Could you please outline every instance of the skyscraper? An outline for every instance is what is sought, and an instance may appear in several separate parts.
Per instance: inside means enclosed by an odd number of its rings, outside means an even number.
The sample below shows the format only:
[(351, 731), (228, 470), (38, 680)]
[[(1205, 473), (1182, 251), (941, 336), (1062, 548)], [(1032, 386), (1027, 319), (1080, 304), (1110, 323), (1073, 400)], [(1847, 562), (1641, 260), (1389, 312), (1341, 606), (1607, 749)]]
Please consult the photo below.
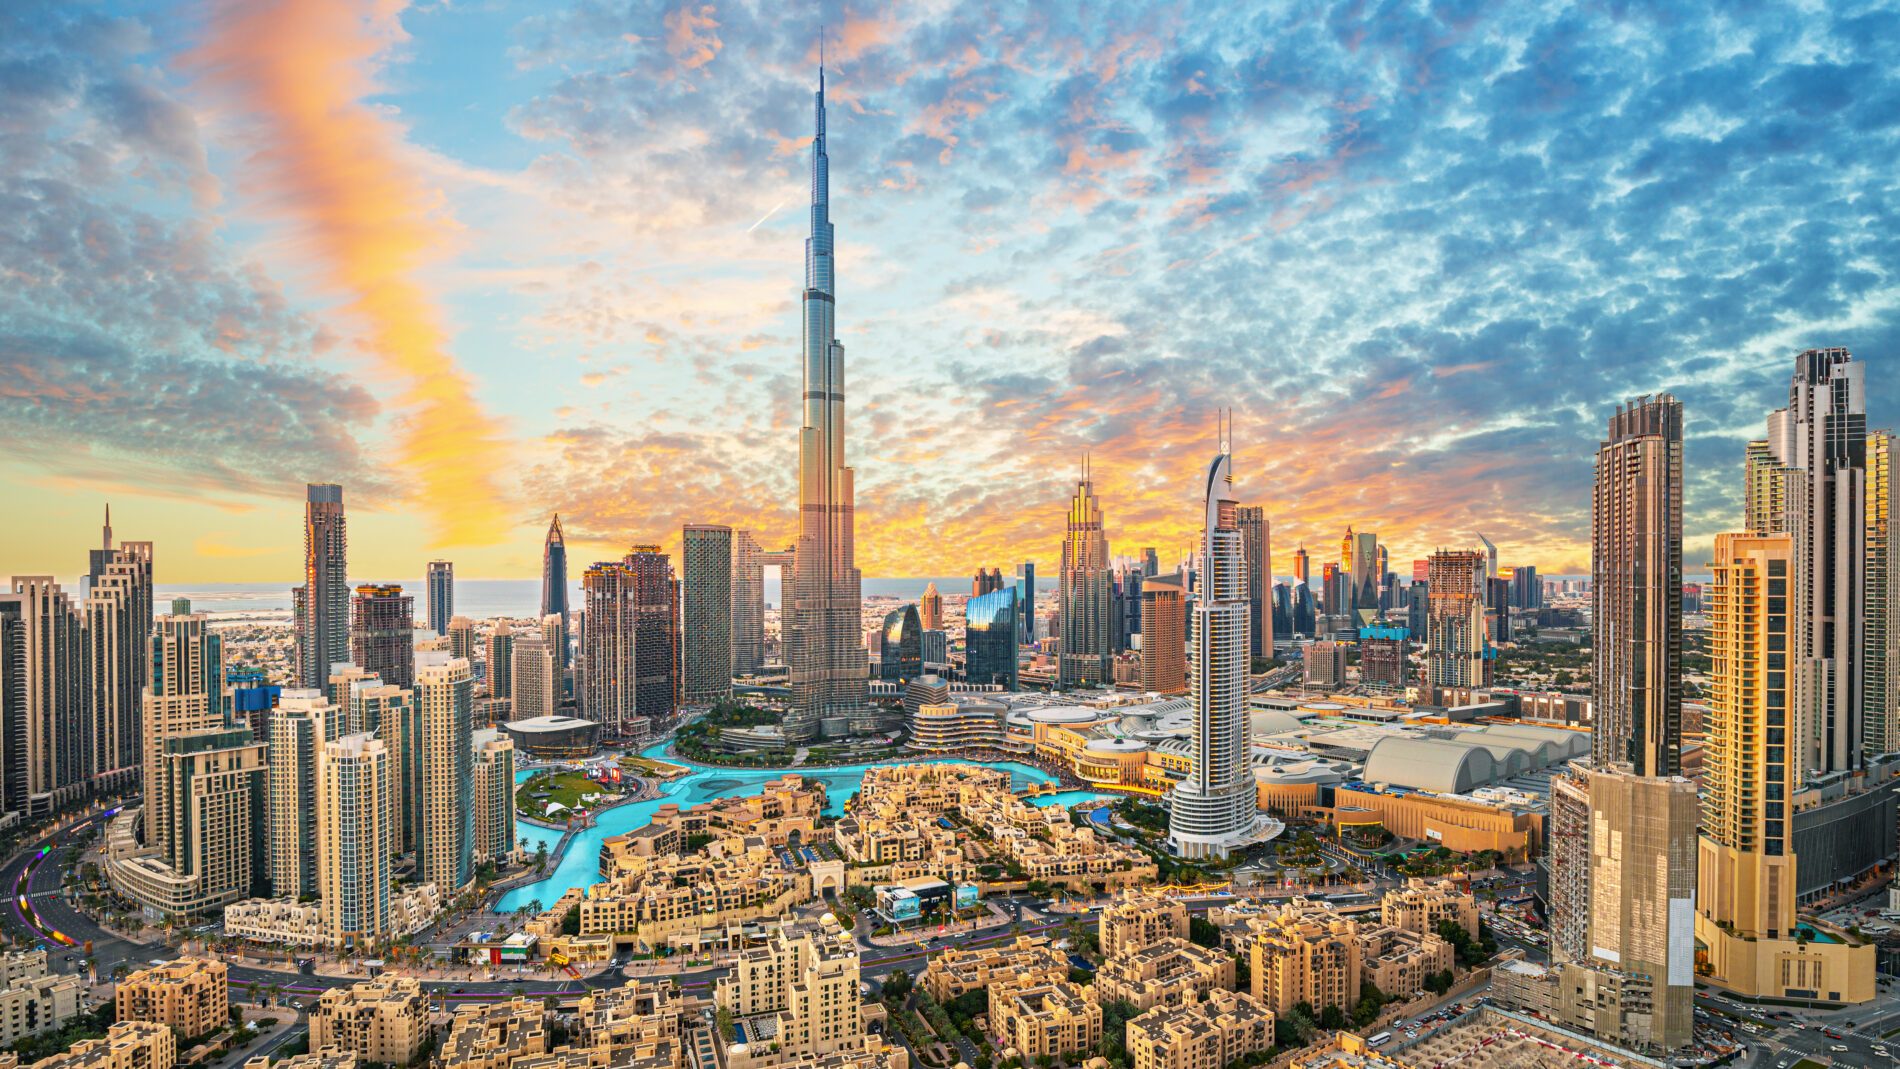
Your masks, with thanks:
[(1893, 614), (1900, 611), (1900, 526), (1896, 526), (1892, 512), (1894, 484), (1894, 434), (1876, 430), (1868, 435), (1867, 454), (1864, 638), (1865, 658), (1864, 682), (1865, 708), (1864, 752), (1871, 755), (1900, 750), (1900, 629)]
[(834, 235), (828, 212), (828, 171), (823, 72), (821, 67), (815, 101), (815, 135), (812, 143), (810, 233), (805, 245), (805, 284), (803, 294), (803, 415), (799, 438), (799, 535), (794, 554), (794, 582), (784, 617), (789, 678), (793, 693), (793, 710), (783, 726), (788, 739), (802, 741), (817, 737), (824, 716), (856, 713), (866, 705), (868, 662), (860, 631), (861, 577), (854, 561), (854, 470), (845, 463), (844, 348), (835, 336)]
[(879, 664), (879, 678), (886, 681), (909, 682), (922, 674), (922, 623), (915, 605), (905, 605), (885, 615), (882, 627), (882, 651)]
[(1484, 686), (1490, 682), (1491, 666), (1485, 625), (1486, 557), (1475, 550), (1440, 550), (1430, 555), (1428, 568), (1427, 643), (1425, 662), (1425, 686), (1433, 701), (1441, 688), (1468, 688)]
[(1144, 547), (1141, 553), (1141, 568), (1144, 578), (1153, 577), (1159, 574), (1158, 553), (1154, 547)]
[(1755, 534), (1781, 533), (1787, 529), (1787, 474), (1789, 470), (1776, 456), (1766, 438), (1746, 443), (1744, 458), (1744, 531)]
[(308, 484), (306, 490), (304, 582), (298, 599), (298, 621), (296, 640), (300, 686), (316, 689), (324, 685), (331, 665), (349, 660), (349, 623), (350, 595), (347, 577), (347, 529), (342, 487), (335, 484)]
[(472, 781), (473, 685), (469, 663), (440, 653), (423, 653), (418, 659), (414, 692), (416, 737), (408, 741), (417, 754), (419, 767), (415, 828), (418, 834), (415, 846), (418, 880), (434, 883), (445, 898), (454, 896), (471, 883), (474, 878)]
[(688, 704), (710, 704), (732, 696), (732, 576), (733, 532), (729, 526), (691, 523), (682, 530), (682, 680), (683, 700)]
[(1342, 552), (1342, 563), (1349, 576), (1348, 608), (1339, 611), (1355, 614), (1352, 621), (1353, 627), (1377, 614), (1379, 585), (1382, 581), (1379, 547), (1376, 534), (1372, 532), (1354, 532), (1349, 526), (1346, 537), (1351, 548)]
[(9, 594), (0, 594), (0, 812), (24, 819), (28, 811), (27, 774), (27, 709), (29, 664), (25, 623), (21, 616), (22, 600)]
[(1310, 558), (1302, 543), (1296, 550), (1294, 556), (1294, 575), (1297, 584), (1310, 586)]
[(1186, 627), (1186, 605), (1185, 592), (1175, 577), (1157, 577), (1142, 584), (1140, 592), (1144, 625), (1139, 668), (1139, 687), (1146, 693), (1179, 694), (1187, 692)]
[(468, 660), (473, 664), (477, 659), (476, 651), (478, 646), (476, 623), (467, 616), (456, 616), (450, 620), (447, 633), (448, 649), (452, 656)]
[(151, 542), (125, 542), (114, 547), (108, 506), (99, 549), (89, 551), (89, 568), (83, 612), (82, 699), (86, 760), (82, 776), (102, 785), (115, 773), (139, 768), (142, 743), (142, 690), (148, 674), (149, 640), (154, 615), (153, 546)]
[(445, 560), (433, 560), (428, 563), (426, 581), (426, 605), (429, 627), (439, 636), (446, 636), (450, 622), (454, 617), (454, 582), (452, 562)]
[(601, 724), (605, 734), (636, 738), (646, 735), (653, 721), (676, 713), (681, 693), (679, 666), (680, 646), (679, 587), (668, 558), (656, 545), (635, 545), (622, 561), (596, 563), (583, 574), (585, 613), (582, 715)]
[(1748, 996), (1859, 1003), (1873, 998), (1877, 947), (1798, 928), (1794, 806), (1801, 773), (1800, 747), (1781, 743), (1798, 741), (1797, 673), (1771, 669), (1796, 645), (1800, 540), (1791, 533), (1718, 535), (1705, 598), (1710, 622), (1710, 713), (1706, 724), (1694, 936), (1705, 949), (1710, 982)]
[(1016, 627), (1020, 614), (1017, 605), (1018, 589), (1011, 587), (966, 600), (966, 679), (972, 684), (1001, 686), (1007, 692), (1018, 688), (1018, 638)]
[(51, 576), (14, 576), (8, 598), (21, 624), (25, 652), (24, 695), (28, 805), (33, 815), (48, 812), (83, 790), (87, 739), (82, 727), (83, 641), (82, 620), (68, 596)]
[(515, 633), (510, 654), (510, 720), (520, 720), (554, 715), (559, 691), (559, 674), (555, 651), (547, 643), (543, 631), (523, 631)]
[(750, 531), (736, 531), (734, 538), (732, 581), (732, 610), (733, 676), (740, 676), (758, 673), (765, 663), (763, 557), (760, 546)]
[(1095, 497), (1087, 461), (1068, 508), (1066, 536), (1062, 545), (1058, 580), (1059, 614), (1058, 687), (1066, 689), (1084, 683), (1100, 683), (1109, 678), (1110, 636), (1110, 590), (1109, 553), (1100, 504)]
[(370, 734), (358, 733), (323, 743), (317, 753), (315, 843), (317, 885), (325, 931), (333, 945), (344, 950), (380, 947), (392, 934), (390, 910), (391, 886), (390, 850), (395, 840), (391, 804), (393, 762), (388, 745)]
[(1016, 634), (1020, 644), (1034, 644), (1036, 640), (1036, 605), (1037, 589), (1035, 564), (1031, 561), (1025, 561), (1018, 566), (1016, 574), (1017, 600), (1020, 619)]
[(571, 643), (568, 638), (572, 633), (569, 600), (567, 558), (563, 529), (557, 512), (552, 518), (544, 543), (542, 590), (539, 617), (557, 613), (562, 619), (563, 638), (557, 651), (560, 667), (564, 670), (572, 664)]
[[(1249, 839), (1257, 816), (1256, 789), (1249, 756), (1247, 699), (1249, 651), (1246, 562), (1232, 487), (1231, 461), (1226, 441), (1208, 468), (1205, 485), (1201, 586), (1193, 606), (1190, 690), (1195, 710), (1190, 740), (1191, 769), (1169, 794), (1169, 847), (1183, 857), (1225, 857)], [(1144, 643), (1153, 626), (1145, 620)]]
[[(417, 741), (420, 737), (414, 691), (383, 683), (380, 679), (367, 678), (351, 683), (347, 700), (349, 715), (347, 733), (369, 733), (384, 741), (390, 752), (390, 792), (392, 852), (403, 853), (412, 850), (418, 838), (416, 823), (419, 816), (415, 804), (420, 795), (422, 751)], [(460, 660), (451, 652), (450, 661)]]
[(350, 631), (350, 661), (363, 670), (393, 685), (407, 687), (413, 684), (415, 651), (414, 642), (413, 597), (403, 593), (400, 584), (367, 584), (356, 587)]
[(322, 808), (317, 785), (320, 753), (326, 744), (348, 733), (349, 707), (332, 705), (320, 690), (294, 689), (283, 692), (271, 714), (267, 748), (267, 793), (266, 812), (270, 881), (276, 896), (299, 897), (319, 894), (318, 822), (326, 814)]
[(919, 615), (924, 630), (943, 630), (943, 606), (942, 597), (934, 582), (929, 582), (920, 600)]
[(1246, 506), (1238, 510), (1243, 549), (1246, 556), (1246, 572), (1250, 610), (1250, 656), (1254, 658), (1272, 658), (1274, 651), (1274, 640), (1272, 610), (1271, 525), (1263, 506)]
[(1639, 776), (1671, 776), (1680, 772), (1682, 620), (1682, 406), (1668, 394), (1617, 407), (1597, 455), (1592, 517), (1593, 695), (1595, 714), (1592, 763), (1600, 768), (1622, 768)]
[(486, 669), (487, 694), (491, 698), (510, 700), (513, 695), (513, 651), (517, 636), (509, 622), (504, 619), (498, 621), (486, 639), (484, 657)]
[(1861, 767), (1864, 704), (1864, 581), (1866, 473), (1865, 365), (1854, 362), (1845, 348), (1806, 350), (1797, 356), (1787, 407), (1770, 414), (1768, 440), (1773, 457), (1786, 469), (1786, 530), (1794, 537), (1794, 611), (1790, 669), (1801, 684), (1794, 690), (1796, 731), (1806, 744), (1802, 772), (1817, 775)]
[(142, 697), (144, 783), (148, 793), (144, 813), (145, 842), (169, 859), (173, 854), (170, 837), (174, 831), (166, 794), (152, 787), (161, 781), (167, 740), (223, 726), (224, 664), (221, 637), (209, 628), (206, 616), (189, 613), (188, 606), (175, 604), (173, 614), (159, 618), (150, 638), (149, 675)]
[(514, 746), (511, 740), (496, 729), (475, 732), (473, 761), (475, 856), (478, 863), (502, 861), (516, 850), (515, 827), (515, 803)]

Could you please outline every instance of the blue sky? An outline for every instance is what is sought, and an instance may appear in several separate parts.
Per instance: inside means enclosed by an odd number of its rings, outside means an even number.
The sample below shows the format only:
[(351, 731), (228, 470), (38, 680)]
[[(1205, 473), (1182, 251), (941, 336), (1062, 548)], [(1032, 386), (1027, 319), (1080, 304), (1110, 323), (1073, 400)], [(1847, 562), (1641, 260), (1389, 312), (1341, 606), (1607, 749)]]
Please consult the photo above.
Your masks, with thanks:
[(709, 3), (11, 4), (0, 17), (0, 265), (0, 412), (22, 441), (0, 464), (0, 492), (45, 520), (0, 529), (11, 571), (75, 572), (108, 497), (123, 536), (159, 539), (161, 570), (177, 581), (273, 579), (295, 570), (302, 481), (344, 480), (355, 511), (359, 572), (409, 576), (443, 553), (470, 575), (531, 575), (549, 512), (594, 556), (633, 541), (675, 542), (682, 522), (733, 522), (780, 542), (790, 533), (803, 204), (819, 24), (829, 26), (833, 206), (866, 574), (948, 574), (1055, 553), (1068, 481), (1090, 451), (1116, 551), (1187, 546), (1216, 407), (1232, 406), (1242, 495), (1270, 508), (1277, 551), (1334, 546), (1346, 523), (1380, 531), (1399, 561), (1488, 534), (1510, 562), (1581, 571), (1593, 447), (1617, 401), (1670, 389), (1687, 407), (1690, 562), (1737, 519), (1740, 446), (1782, 400), (1794, 351), (1843, 344), (1869, 363), (1871, 424), (1895, 421), (1895, 177), (1900, 17), (1891, 5), (1379, 4), (806, 5)]

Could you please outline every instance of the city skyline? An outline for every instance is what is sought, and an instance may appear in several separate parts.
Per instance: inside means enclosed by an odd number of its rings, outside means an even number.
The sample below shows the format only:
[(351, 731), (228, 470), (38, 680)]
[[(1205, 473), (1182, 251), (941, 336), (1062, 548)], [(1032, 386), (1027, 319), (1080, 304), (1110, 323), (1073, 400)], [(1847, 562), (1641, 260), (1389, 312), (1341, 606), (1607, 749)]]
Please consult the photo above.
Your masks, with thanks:
[[(1665, 389), (1685, 399), (1686, 565), (1697, 572), (1739, 506), (1734, 476), (1753, 421), (1737, 401), (1775, 383), (1785, 353), (1837, 343), (1878, 360), (1895, 336), (1868, 161), (1891, 155), (1891, 129), (1851, 118), (1890, 76), (1854, 62), (1879, 32), (1828, 14), (1795, 15), (1799, 33), (1752, 14), (1713, 33), (1713, 11), (1680, 10), (1670, 26), (1625, 13), (1643, 48), (1603, 50), (1617, 22), (1524, 8), (1450, 24), (1410, 11), (1377, 23), (1265, 14), (1237, 29), (1190, 13), (1134, 17), (1129, 40), (1065, 29), (1077, 19), (993, 26), (968, 13), (831, 12), (834, 115), (852, 206), (843, 247), (861, 438), (882, 447), (860, 483), (860, 567), (871, 576), (955, 574), (979, 563), (1054, 556), (1034, 502), (1058, 509), (1074, 456), (1091, 450), (1115, 544), (1190, 545), (1192, 520), (1169, 506), (1194, 480), (1195, 442), (1217, 402), (1235, 405), (1240, 497), (1272, 500), (1281, 546), (1326, 545), (1350, 522), (1401, 548), (1479, 528), (1548, 575), (1585, 571), (1587, 457), (1603, 407)], [(785, 27), (744, 4), (602, 15), (503, 3), (476, 12), (288, 4), (303, 33), (276, 33), (217, 4), (205, 19), (26, 9), (4, 46), (7, 58), (59, 64), (71, 78), (31, 102), (44, 147), (78, 140), (114, 163), (93, 174), (50, 150), (24, 154), (4, 179), (34, 193), (6, 236), (39, 286), (0, 307), (5, 366), (43, 388), (5, 401), (36, 433), (0, 470), (0, 489), (44, 521), (4, 536), (19, 571), (51, 572), (110, 497), (125, 528), (166, 546), (169, 581), (272, 580), (295, 573), (294, 516), (303, 482), (346, 485), (365, 574), (412, 576), (438, 554), (472, 577), (532, 576), (547, 517), (561, 510), (582, 564), (713, 521), (782, 546), (792, 533), (788, 382), (796, 362), (795, 243), (817, 25)], [(326, 120), (297, 123), (297, 91), (269, 74), (294, 59), (326, 73)], [(341, 225), (352, 207), (399, 225), (385, 249)], [(1870, 427), (1893, 421), (1894, 386), (1878, 376), (1867, 392)], [(992, 423), (1017, 432), (946, 447), (949, 428)], [(128, 419), (82, 420), (81, 381)], [(924, 559), (915, 525), (927, 514), (950, 555)], [(137, 273), (141, 256), (184, 264), (162, 283)], [(400, 351), (406, 315), (421, 320), (427, 352)], [(630, 168), (653, 176), (647, 198), (621, 189)], [(414, 298), (366, 324), (378, 293)], [(54, 236), (88, 229), (111, 240), (67, 248)], [(1021, 195), (1002, 197), (995, 174), (1021, 174)], [(598, 124), (578, 110), (603, 85)], [(625, 68), (650, 100), (612, 82)]]

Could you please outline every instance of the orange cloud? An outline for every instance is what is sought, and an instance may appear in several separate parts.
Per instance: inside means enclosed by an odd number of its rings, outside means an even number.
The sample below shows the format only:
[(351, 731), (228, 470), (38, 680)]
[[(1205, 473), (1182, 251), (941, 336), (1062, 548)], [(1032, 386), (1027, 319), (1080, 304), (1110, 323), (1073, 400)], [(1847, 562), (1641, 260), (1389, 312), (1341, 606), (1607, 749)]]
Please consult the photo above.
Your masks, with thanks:
[(722, 48), (722, 42), (716, 32), (720, 24), (715, 18), (715, 7), (710, 4), (696, 6), (690, 4), (666, 13), (662, 21), (667, 31), (666, 42), (669, 53), (688, 69), (696, 69), (712, 61)]
[(255, 156), (268, 206), (295, 226), (295, 237), (329, 289), (343, 296), (366, 330), (364, 345), (383, 373), (402, 384), (397, 401), (395, 462), (414, 489), (415, 504), (431, 512), (438, 544), (492, 544), (506, 533), (510, 522), (493, 475), (504, 463), (504, 433), (475, 400), (471, 381), (449, 352), (441, 312), (419, 278), (420, 271), (455, 237), (455, 224), (439, 212), (440, 193), (419, 183), (405, 153), (403, 128), (368, 102), (380, 56), (407, 38), (397, 18), (406, 0), (279, 0), (260, 3), (220, 0), (213, 7), (213, 38), (189, 59), (215, 85), (249, 106), (260, 120), (261, 144)]

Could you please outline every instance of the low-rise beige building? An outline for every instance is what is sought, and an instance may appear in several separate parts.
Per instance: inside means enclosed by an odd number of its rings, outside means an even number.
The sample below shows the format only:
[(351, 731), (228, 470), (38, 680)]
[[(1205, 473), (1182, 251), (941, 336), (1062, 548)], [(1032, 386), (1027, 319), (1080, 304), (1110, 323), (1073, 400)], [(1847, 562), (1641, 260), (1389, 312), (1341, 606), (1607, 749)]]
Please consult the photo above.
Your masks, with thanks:
[(334, 1050), (353, 1051), (367, 1061), (393, 1066), (409, 1066), (421, 1051), (429, 1034), (429, 1002), (418, 981), (405, 977), (381, 977), (346, 988), (334, 988), (324, 992), (309, 1011), (310, 1049), (317, 1051)]
[(1060, 1060), (1071, 1054), (1095, 1050), (1102, 1037), (1102, 1011), (1091, 990), (1063, 980), (1053, 983), (1021, 984), (1001, 981), (990, 986), (988, 1017), (998, 1051), (1014, 1051), (1026, 1063), (1045, 1056)]
[(1475, 940), (1479, 932), (1479, 911), (1474, 896), (1451, 881), (1409, 878), (1404, 886), (1387, 891), (1381, 902), (1381, 920), (1387, 925), (1421, 934), (1437, 934), (1439, 922), (1450, 921), (1457, 923)]
[(1195, 1003), (1215, 990), (1234, 988), (1236, 966), (1233, 957), (1224, 950), (1200, 947), (1184, 939), (1169, 937), (1141, 949), (1108, 958), (1097, 968), (1094, 983), (1098, 1002), (1127, 1001), (1143, 1012), (1158, 1007), (1177, 1007)]
[(1127, 1023), (1127, 1047), (1135, 1069), (1223, 1069), (1250, 1055), (1266, 1051), (1274, 1046), (1276, 1017), (1249, 994), (1223, 990), (1213, 992), (1205, 1002), (1150, 1010)]
[(1263, 912), (1248, 920), (1252, 994), (1278, 1015), (1304, 1002), (1318, 1012), (1331, 1005), (1347, 1010), (1359, 1001), (1361, 984), (1371, 982), (1389, 996), (1406, 997), (1424, 988), (1427, 976), (1453, 969), (1455, 954), (1450, 944), (1434, 934), (1423, 934), (1383, 924), (1363, 925), (1322, 902), (1296, 897), (1272, 911)]
[(244, 1069), (358, 1069), (361, 1060), (355, 1052), (333, 1051), (309, 1052), (290, 1056), (274, 1062), (266, 1055), (251, 1058), (244, 1063)]
[(444, 1069), (510, 1069), (517, 1061), (547, 1054), (550, 1048), (544, 1008), (540, 1001), (517, 997), (507, 1001), (459, 1007), (435, 1062)]
[(1108, 960), (1170, 938), (1186, 939), (1189, 932), (1189, 918), (1185, 905), (1179, 901), (1135, 890), (1125, 890), (1115, 903), (1101, 911), (1098, 920), (1098, 940), (1101, 953)]
[(86, 985), (81, 977), (49, 975), (44, 950), (10, 953), (0, 957), (0, 976), (5, 985), (0, 991), (0, 1047), (9, 1047), (30, 1036), (57, 1028), (80, 1011)]
[(119, 1021), (111, 1026), (105, 1038), (75, 1042), (68, 1050), (26, 1065), (13, 1053), (0, 1053), (0, 1069), (172, 1069), (177, 1059), (177, 1039), (172, 1030), (158, 1023), (137, 1021)]
[(122, 1022), (148, 1022), (165, 1025), (184, 1041), (199, 1038), (229, 1023), (228, 969), (222, 961), (199, 958), (183, 958), (134, 973), (118, 983), (115, 996), (116, 1018)]
[(967, 948), (949, 947), (932, 956), (921, 978), (921, 987), (939, 1002), (947, 1002), (971, 991), (988, 989), (998, 981), (1025, 978), (1034, 983), (1049, 983), (1066, 978), (1069, 966), (1066, 956), (1045, 938), (1020, 935), (1011, 943)]

